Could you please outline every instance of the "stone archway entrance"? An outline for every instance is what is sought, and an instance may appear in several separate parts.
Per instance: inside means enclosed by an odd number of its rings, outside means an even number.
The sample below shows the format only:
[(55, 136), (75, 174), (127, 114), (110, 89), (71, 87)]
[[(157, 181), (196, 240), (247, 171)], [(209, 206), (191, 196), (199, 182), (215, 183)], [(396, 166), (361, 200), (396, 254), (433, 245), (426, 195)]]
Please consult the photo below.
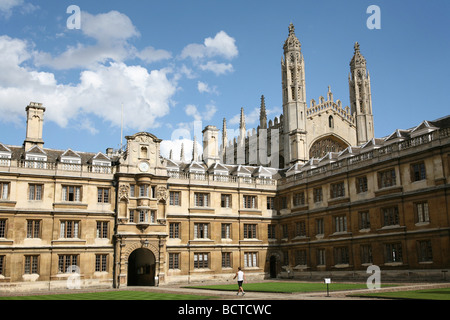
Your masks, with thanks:
[(127, 286), (155, 286), (155, 280), (156, 260), (154, 254), (149, 249), (143, 248), (138, 248), (132, 252), (129, 256), (128, 261), (128, 269)]

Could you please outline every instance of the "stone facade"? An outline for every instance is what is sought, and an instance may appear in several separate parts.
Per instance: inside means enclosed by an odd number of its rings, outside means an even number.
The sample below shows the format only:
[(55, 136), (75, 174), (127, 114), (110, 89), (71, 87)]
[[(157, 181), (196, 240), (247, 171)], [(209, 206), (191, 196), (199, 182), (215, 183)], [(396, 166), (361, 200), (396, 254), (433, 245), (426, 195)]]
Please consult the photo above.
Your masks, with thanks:
[[(283, 109), (290, 114), (266, 123), (264, 98), (261, 99), (261, 128), (279, 128), (279, 137), (268, 135), (268, 150), (296, 150), (296, 156), (278, 157), (277, 151), (267, 154), (272, 161), (282, 158), (282, 168), (263, 165), (254, 140), (262, 131), (245, 137), (245, 120), (242, 111), (241, 136), (235, 141), (245, 148), (218, 148), (218, 128), (208, 125), (203, 131), (203, 160), (194, 148), (192, 162), (160, 157), (160, 139), (149, 133), (141, 132), (127, 137), (126, 150), (92, 153), (44, 148), (42, 125), (45, 108), (40, 104), (31, 102), (27, 109), (27, 135), (22, 147), (0, 143), (0, 291), (90, 287), (115, 287), (208, 281), (230, 281), (240, 265), (249, 279), (275, 278), (320, 279), (329, 275), (336, 279), (367, 279), (367, 266), (378, 265), (385, 279), (401, 279), (442, 280), (450, 267), (450, 200), (449, 196), (450, 162), (450, 116), (432, 121), (424, 121), (413, 128), (395, 131), (387, 137), (373, 138), (368, 74), (363, 72), (350, 79), (351, 88), (355, 88), (351, 108), (342, 108), (329, 89), (326, 97), (306, 107), (304, 96), (299, 90), (304, 90), (304, 63), (292, 25), (284, 53), (300, 53), (294, 60), (295, 95), (289, 91)], [(352, 71), (365, 66), (356, 45), (351, 64)], [(292, 107), (302, 111), (304, 117), (293, 119)], [(359, 122), (364, 123), (364, 132), (358, 131)]]

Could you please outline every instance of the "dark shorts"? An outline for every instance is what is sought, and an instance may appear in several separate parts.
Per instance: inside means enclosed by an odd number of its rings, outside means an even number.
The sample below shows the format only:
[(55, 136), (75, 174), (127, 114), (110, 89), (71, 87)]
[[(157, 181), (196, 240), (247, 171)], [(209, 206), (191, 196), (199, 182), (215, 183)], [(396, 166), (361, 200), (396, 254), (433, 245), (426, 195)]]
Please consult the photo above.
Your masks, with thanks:
[(243, 281), (238, 281), (238, 286), (241, 287), (242, 287)]

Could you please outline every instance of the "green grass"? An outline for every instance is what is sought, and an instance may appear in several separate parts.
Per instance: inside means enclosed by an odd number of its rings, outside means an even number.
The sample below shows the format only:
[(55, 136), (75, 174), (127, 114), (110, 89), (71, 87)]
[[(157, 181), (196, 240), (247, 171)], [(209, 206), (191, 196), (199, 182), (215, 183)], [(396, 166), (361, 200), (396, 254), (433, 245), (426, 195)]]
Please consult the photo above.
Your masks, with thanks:
[[(322, 283), (309, 283), (287, 282), (264, 282), (260, 283), (245, 283), (243, 286), (244, 290), (248, 292), (263, 292), (286, 293), (293, 293), (326, 291), (327, 289), (326, 284)], [(366, 284), (340, 283), (331, 283), (329, 286), (329, 292), (336, 291), (362, 289), (367, 289)], [(237, 291), (238, 288), (237, 284), (228, 284), (226, 285), (216, 285), (194, 286), (189, 286), (188, 288), (231, 291)]]
[(409, 291), (387, 292), (373, 293), (361, 295), (359, 296), (377, 297), (384, 298), (407, 299), (414, 299), (437, 300), (450, 300), (450, 288), (441, 288), (437, 289), (415, 290)]
[(43, 295), (19, 296), (6, 296), (0, 297), (0, 300), (198, 300), (213, 299), (216, 297), (208, 296), (180, 294), (176, 294), (160, 293), (141, 291), (107, 291), (103, 292), (77, 293)]

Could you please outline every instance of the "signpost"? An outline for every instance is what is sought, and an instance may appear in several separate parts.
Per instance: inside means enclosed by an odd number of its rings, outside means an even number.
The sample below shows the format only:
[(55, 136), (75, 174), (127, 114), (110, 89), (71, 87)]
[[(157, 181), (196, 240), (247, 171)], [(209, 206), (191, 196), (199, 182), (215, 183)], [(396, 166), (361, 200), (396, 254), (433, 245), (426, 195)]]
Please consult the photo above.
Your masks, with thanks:
[(331, 278), (324, 278), (324, 281), (327, 286), (327, 297), (329, 297), (329, 285), (331, 282)]

